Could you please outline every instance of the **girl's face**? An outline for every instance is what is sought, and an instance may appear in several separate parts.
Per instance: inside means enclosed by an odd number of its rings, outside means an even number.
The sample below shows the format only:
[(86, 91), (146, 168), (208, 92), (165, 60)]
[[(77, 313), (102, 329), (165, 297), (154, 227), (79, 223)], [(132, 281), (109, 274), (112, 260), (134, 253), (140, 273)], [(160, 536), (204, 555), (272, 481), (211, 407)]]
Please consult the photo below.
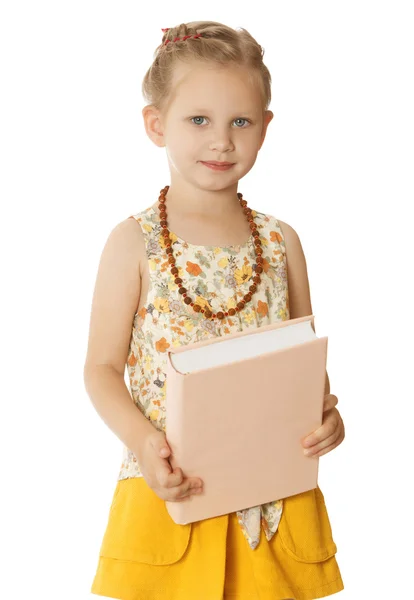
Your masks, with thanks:
[[(207, 190), (216, 190), (231, 187), (250, 171), (256, 160), (258, 152), (265, 138), (267, 127), (274, 114), (270, 111), (264, 111), (259, 84), (250, 80), (249, 73), (244, 67), (219, 67), (215, 65), (194, 64), (190, 65), (182, 63), (176, 67), (172, 84), (172, 93), (162, 113), (157, 111), (153, 126), (158, 133), (147, 131), (153, 141), (160, 146), (165, 146), (173, 179), (182, 178), (189, 183)], [(230, 162), (235, 164), (229, 169), (221, 171), (209, 169), (202, 161)]]

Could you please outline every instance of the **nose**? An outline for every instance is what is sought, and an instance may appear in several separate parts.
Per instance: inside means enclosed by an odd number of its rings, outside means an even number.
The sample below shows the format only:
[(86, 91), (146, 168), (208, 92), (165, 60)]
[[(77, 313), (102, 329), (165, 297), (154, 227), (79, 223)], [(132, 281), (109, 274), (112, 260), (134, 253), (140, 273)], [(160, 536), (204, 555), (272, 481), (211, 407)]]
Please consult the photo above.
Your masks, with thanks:
[(232, 141), (230, 132), (226, 127), (225, 129), (215, 130), (214, 132), (212, 141), (210, 143), (209, 148), (211, 151), (226, 152), (234, 150), (234, 145)]

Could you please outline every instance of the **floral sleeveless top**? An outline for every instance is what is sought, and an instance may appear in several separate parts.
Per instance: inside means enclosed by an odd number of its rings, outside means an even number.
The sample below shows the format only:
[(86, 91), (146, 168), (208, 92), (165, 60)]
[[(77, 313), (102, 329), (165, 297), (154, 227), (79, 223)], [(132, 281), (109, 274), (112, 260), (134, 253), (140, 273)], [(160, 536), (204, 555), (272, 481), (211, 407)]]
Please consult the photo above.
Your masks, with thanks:
[[(250, 302), (240, 311), (221, 320), (209, 320), (184, 303), (170, 270), (158, 211), (152, 206), (132, 216), (140, 224), (144, 236), (149, 267), (149, 287), (146, 303), (134, 317), (127, 361), (130, 394), (136, 405), (158, 430), (165, 431), (166, 354), (168, 349), (243, 330), (254, 329), (274, 322), (289, 320), (286, 253), (283, 235), (278, 220), (272, 216), (253, 210), (252, 214), (260, 235), (263, 251), (261, 280)], [(232, 308), (248, 293), (255, 273), (255, 253), (252, 235), (245, 244), (226, 247), (202, 246), (189, 243), (170, 232), (178, 273), (194, 302), (208, 308), (214, 313), (225, 307)], [(276, 500), (237, 512), (238, 522), (249, 545), (253, 550), (259, 544), (261, 527), (269, 541), (276, 531), (282, 514), (283, 499)], [(118, 480), (142, 476), (136, 457), (125, 445)]]

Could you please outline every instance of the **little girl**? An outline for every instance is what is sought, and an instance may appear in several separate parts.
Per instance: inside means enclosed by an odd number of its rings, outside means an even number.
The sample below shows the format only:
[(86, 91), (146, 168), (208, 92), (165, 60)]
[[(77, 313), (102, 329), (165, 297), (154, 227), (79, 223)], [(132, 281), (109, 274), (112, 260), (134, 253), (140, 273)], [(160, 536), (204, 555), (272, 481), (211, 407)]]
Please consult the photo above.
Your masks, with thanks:
[[(123, 600), (220, 600), (224, 599), (304, 600), (329, 596), (344, 588), (335, 555), (337, 551), (321, 488), (228, 514), (184, 525), (175, 524), (166, 509), (165, 500), (179, 502), (203, 491), (203, 482), (197, 477), (187, 478), (180, 468), (172, 470), (169, 460), (171, 452), (165, 433), (166, 358), (167, 349), (312, 314), (305, 259), (295, 230), (272, 215), (249, 208), (237, 185), (254, 165), (273, 114), (268, 109), (271, 97), (270, 74), (263, 62), (263, 49), (245, 29), (235, 30), (217, 22), (193, 22), (165, 30), (142, 86), (148, 104), (143, 110), (146, 133), (155, 144), (166, 149), (171, 178), (151, 205), (118, 224), (112, 231), (103, 250), (93, 298), (84, 386), (100, 416), (124, 444), (124, 454), (110, 510), (91, 593)], [(310, 451), (310, 459), (321, 456), (339, 445), (344, 437), (344, 425), (336, 407), (337, 397), (329, 393), (329, 380), (326, 374), (323, 425), (300, 443)], [(125, 363), (129, 374), (129, 390), (124, 381)]]

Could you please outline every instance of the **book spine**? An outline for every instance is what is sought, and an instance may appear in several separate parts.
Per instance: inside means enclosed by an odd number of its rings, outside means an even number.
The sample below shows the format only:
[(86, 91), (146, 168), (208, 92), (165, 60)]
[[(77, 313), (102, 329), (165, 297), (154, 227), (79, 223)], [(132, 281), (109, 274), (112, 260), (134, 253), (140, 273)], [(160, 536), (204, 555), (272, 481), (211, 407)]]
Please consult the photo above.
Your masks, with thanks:
[(322, 355), (323, 357), (321, 361), (323, 368), (321, 368), (321, 392), (320, 396), (321, 400), (320, 415), (320, 422), (319, 426), (322, 425), (323, 419), (323, 408), (325, 393), (325, 389), (327, 366), (327, 353), (328, 337), (326, 336), (322, 338), (317, 338), (320, 340), (322, 349)]
[(179, 442), (182, 438), (181, 434), (183, 423), (183, 400), (185, 381), (186, 376), (176, 371), (169, 361), (168, 364), (166, 382), (166, 396), (165, 400), (166, 414), (166, 438), (172, 452), (172, 454), (169, 459), (172, 468), (179, 466), (180, 452), (181, 447)]

